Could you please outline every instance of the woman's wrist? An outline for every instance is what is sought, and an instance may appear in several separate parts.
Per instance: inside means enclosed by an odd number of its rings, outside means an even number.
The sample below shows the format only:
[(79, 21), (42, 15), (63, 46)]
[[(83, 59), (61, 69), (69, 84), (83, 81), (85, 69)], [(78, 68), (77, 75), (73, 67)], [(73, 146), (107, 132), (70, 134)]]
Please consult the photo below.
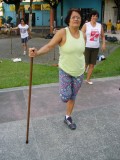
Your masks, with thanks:
[(40, 50), (37, 50), (36, 52), (36, 56), (37, 56), (41, 55)]

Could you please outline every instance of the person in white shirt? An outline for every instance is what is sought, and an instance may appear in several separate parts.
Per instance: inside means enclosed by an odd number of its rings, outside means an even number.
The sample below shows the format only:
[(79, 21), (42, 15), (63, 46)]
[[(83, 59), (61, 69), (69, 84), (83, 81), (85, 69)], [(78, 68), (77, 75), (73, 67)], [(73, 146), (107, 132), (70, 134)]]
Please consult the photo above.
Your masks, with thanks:
[(30, 30), (29, 27), (25, 22), (24, 18), (21, 18), (20, 20), (20, 24), (16, 27), (10, 29), (12, 30), (16, 30), (19, 29), (20, 31), (21, 38), (21, 42), (23, 47), (24, 53), (23, 51), (23, 55), (26, 55), (27, 51), (27, 47), (28, 37), (31, 38)]
[(86, 68), (87, 74), (86, 83), (90, 84), (94, 84), (93, 83), (90, 79), (95, 65), (96, 63), (99, 50), (100, 46), (100, 37), (102, 41), (102, 43), (101, 50), (104, 51), (106, 47), (105, 42), (105, 38), (103, 28), (101, 24), (97, 22), (97, 21), (99, 17), (99, 13), (95, 10), (93, 10), (90, 15), (90, 21), (84, 24), (81, 30), (85, 33), (86, 40), (85, 57)]

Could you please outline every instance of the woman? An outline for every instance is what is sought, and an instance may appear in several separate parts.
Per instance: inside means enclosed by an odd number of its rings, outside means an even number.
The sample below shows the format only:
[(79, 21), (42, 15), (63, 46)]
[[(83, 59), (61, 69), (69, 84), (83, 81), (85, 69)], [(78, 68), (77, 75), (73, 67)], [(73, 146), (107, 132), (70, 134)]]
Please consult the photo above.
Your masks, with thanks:
[(105, 38), (103, 28), (101, 24), (97, 22), (99, 15), (99, 13), (97, 11), (93, 10), (90, 15), (90, 22), (85, 23), (82, 28), (81, 30), (85, 33), (86, 39), (85, 57), (86, 67), (85, 67), (87, 74), (87, 76), (86, 83), (90, 84), (90, 85), (94, 83), (90, 80), (95, 64), (96, 64), (96, 63), (99, 50), (100, 44), (100, 37), (102, 40), (102, 45), (101, 50), (104, 51), (106, 47), (105, 42)]
[(27, 51), (27, 47), (28, 37), (30, 37), (31, 38), (29, 26), (25, 23), (25, 21), (22, 17), (20, 20), (20, 24), (16, 27), (10, 29), (13, 30), (15, 30), (20, 29), (21, 41), (23, 47), (24, 53), (23, 51), (23, 55), (26, 55)]
[(50, 42), (38, 50), (35, 48), (29, 48), (29, 56), (32, 57), (45, 54), (49, 52), (51, 50), (57, 45), (59, 45), (60, 58), (59, 59), (59, 78), (60, 86), (59, 88), (60, 92), (60, 96), (62, 100), (62, 101), (66, 103), (66, 115), (64, 120), (65, 124), (67, 124), (69, 128), (73, 130), (76, 129), (76, 124), (72, 122), (72, 120), (71, 116), (75, 103), (76, 96), (81, 85), (83, 80), (83, 74), (85, 70), (85, 62), (84, 58), (85, 42), (82, 32), (79, 29), (81, 23), (81, 19), (80, 10), (76, 9), (70, 9), (68, 13), (66, 18), (65, 21), (68, 27), (58, 30)]

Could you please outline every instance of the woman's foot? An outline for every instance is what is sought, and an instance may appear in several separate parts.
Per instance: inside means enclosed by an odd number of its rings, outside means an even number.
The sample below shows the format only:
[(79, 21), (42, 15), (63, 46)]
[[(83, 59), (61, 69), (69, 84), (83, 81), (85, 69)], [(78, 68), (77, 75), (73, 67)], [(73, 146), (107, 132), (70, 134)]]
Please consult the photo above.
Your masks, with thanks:
[(75, 130), (76, 128), (76, 124), (72, 122), (72, 118), (70, 117), (68, 117), (67, 119), (65, 115), (64, 123), (67, 124), (67, 125), (71, 130)]
[(86, 80), (86, 83), (92, 85), (93, 85), (93, 82), (89, 80), (90, 81)]

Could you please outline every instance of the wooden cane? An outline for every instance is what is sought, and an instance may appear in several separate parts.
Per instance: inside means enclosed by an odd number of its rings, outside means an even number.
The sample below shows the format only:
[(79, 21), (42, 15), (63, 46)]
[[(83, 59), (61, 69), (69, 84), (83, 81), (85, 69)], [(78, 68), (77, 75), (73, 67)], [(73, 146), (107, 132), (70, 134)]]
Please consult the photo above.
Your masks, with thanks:
[(28, 102), (28, 107), (27, 120), (27, 125), (26, 138), (26, 144), (28, 144), (29, 131), (30, 117), (30, 112), (31, 98), (31, 93), (32, 83), (32, 79), (33, 65), (33, 57), (31, 57), (30, 60), (30, 74), (29, 85), (29, 89)]
[(11, 51), (11, 55), (12, 53), (12, 31), (10, 29), (10, 37), (11, 43), (10, 41), (11, 47), (10, 45)]

